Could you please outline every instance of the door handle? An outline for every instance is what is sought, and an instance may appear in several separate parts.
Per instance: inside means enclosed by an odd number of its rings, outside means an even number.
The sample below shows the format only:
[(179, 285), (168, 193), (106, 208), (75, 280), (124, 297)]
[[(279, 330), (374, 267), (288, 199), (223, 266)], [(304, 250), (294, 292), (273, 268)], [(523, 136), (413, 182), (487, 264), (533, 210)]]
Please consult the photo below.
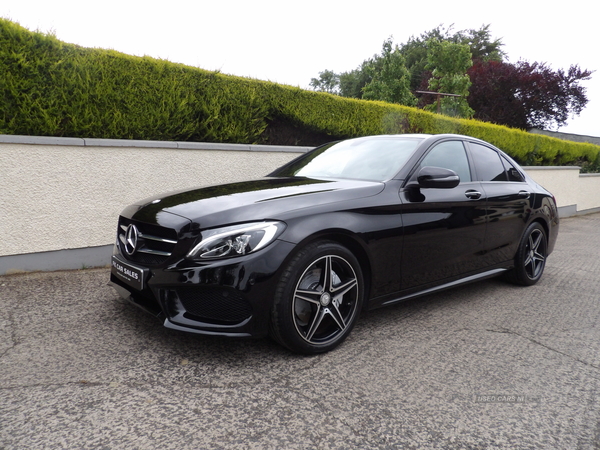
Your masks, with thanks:
[(530, 192), (524, 190), (520, 190), (522, 191), (519, 191), (518, 196), (519, 198), (523, 198), (528, 199), (530, 196), (531, 195)]
[(478, 199), (482, 196), (481, 192), (474, 190), (470, 189), (465, 192), (465, 196), (470, 199)]

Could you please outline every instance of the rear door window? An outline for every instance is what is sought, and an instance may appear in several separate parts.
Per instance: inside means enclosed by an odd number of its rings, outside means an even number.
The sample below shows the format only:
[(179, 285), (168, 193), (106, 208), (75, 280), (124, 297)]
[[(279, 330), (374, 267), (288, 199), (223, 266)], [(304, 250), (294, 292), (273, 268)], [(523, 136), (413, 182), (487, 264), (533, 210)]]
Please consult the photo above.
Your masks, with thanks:
[(505, 168), (508, 177), (508, 181), (515, 182), (524, 182), (525, 179), (521, 172), (507, 159), (501, 155), (501, 160)]
[(497, 151), (482, 145), (474, 143), (469, 143), (478, 181), (482, 181), (486, 182), (491, 181), (509, 181), (501, 158)]

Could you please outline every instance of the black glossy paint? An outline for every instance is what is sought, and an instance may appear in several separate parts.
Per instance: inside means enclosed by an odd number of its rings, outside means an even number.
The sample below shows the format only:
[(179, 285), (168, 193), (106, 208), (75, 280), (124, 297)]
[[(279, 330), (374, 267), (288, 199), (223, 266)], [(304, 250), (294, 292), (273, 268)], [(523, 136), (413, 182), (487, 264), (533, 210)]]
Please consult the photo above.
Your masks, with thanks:
[[(499, 182), (469, 181), (452, 188), (423, 188), (415, 184), (413, 174), (419, 162), (429, 150), (447, 139), (489, 145), (469, 137), (449, 135), (419, 136), (421, 144), (393, 179), (381, 182), (373, 181), (282, 176), (289, 164), (264, 179), (199, 188), (147, 199), (126, 208), (121, 215), (126, 222), (171, 229), (178, 240), (172, 255), (160, 264), (145, 266), (135, 263), (148, 272), (145, 290), (138, 292), (112, 277), (112, 281), (128, 291), (122, 294), (166, 319), (165, 324), (174, 328), (210, 334), (261, 336), (267, 334), (274, 289), (284, 266), (297, 249), (316, 239), (334, 240), (347, 247), (358, 258), (368, 283), (366, 307), (372, 308), (443, 285), (493, 270), (512, 268), (516, 250), (525, 228), (533, 221), (539, 221), (547, 231), (549, 253), (553, 249), (558, 230), (558, 215), (553, 197), (525, 175), (522, 182)], [(201, 237), (202, 230), (234, 224), (274, 220), (286, 223), (285, 230), (276, 241), (260, 251), (245, 256), (199, 263), (186, 259), (186, 254)], [(193, 294), (199, 310), (205, 300), (214, 308), (224, 305), (237, 308), (232, 320), (227, 319), (227, 311), (211, 310), (202, 314), (218, 317), (209, 320), (191, 314), (177, 297), (189, 294), (190, 286), (194, 290)], [(123, 260), (131, 262), (116, 243), (114, 254)], [(311, 158), (310, 153), (297, 159)]]

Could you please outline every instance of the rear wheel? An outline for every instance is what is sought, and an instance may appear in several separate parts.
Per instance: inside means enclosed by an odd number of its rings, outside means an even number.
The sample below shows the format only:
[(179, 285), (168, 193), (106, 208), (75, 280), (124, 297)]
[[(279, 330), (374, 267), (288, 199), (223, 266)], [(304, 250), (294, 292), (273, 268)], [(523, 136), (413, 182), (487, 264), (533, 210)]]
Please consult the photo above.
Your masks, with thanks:
[(347, 337), (354, 325), (363, 301), (363, 279), (359, 263), (352, 253), (344, 247), (334, 242), (326, 241), (318, 241), (303, 248), (294, 256), (284, 271), (277, 287), (271, 321), (271, 333), (276, 340), (293, 351), (308, 354), (323, 353), (336, 347)]
[(519, 285), (529, 286), (538, 282), (542, 275), (544, 270), (547, 256), (547, 240), (545, 232), (542, 226), (538, 223), (534, 221), (526, 230), (521, 240), (515, 259), (515, 267), (509, 274), (509, 280)]

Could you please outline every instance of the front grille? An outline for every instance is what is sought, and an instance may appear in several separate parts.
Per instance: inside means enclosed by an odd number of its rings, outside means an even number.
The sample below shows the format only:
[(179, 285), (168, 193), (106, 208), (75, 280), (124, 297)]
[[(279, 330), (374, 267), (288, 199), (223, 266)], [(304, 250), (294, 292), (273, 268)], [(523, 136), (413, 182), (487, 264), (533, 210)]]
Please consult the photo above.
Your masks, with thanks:
[(246, 301), (244, 297), (233, 290), (213, 287), (186, 287), (177, 289), (177, 294), (182, 304), (188, 313), (205, 322), (223, 324), (236, 324), (241, 322), (250, 317), (252, 312), (250, 304)]
[[(118, 243), (122, 255), (128, 260), (140, 263), (144, 265), (159, 265), (166, 261), (172, 254), (177, 242), (177, 234), (175, 230), (145, 223), (132, 221), (124, 218), (120, 218), (118, 229)], [(131, 255), (126, 251), (127, 245), (127, 232), (130, 225), (134, 225), (137, 229), (137, 244), (134, 251)]]

